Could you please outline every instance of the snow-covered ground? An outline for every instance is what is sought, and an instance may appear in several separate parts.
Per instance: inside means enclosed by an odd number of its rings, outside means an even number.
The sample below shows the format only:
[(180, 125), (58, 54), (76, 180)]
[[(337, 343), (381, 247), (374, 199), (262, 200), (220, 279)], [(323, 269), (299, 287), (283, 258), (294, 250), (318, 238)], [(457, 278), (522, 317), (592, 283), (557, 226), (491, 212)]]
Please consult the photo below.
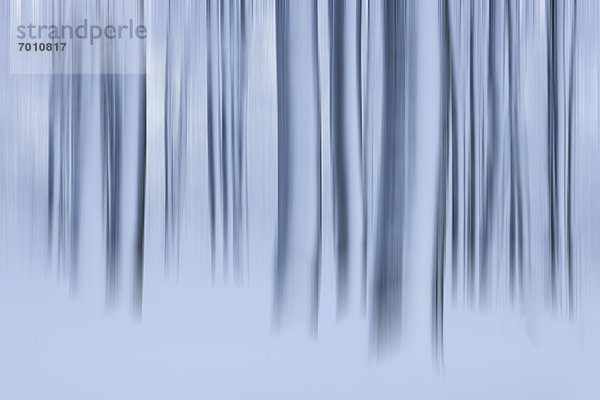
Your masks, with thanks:
[(73, 299), (64, 285), (57, 285), (54, 278), (41, 278), (36, 274), (1, 272), (0, 277), (0, 399), (399, 399), (600, 399), (600, 349), (592, 328), (584, 328), (581, 323), (530, 321), (500, 315), (447, 314), (444, 364), (439, 370), (425, 347), (411, 346), (411, 338), (404, 341), (402, 347), (377, 360), (369, 351), (366, 323), (359, 318), (340, 321), (323, 318), (317, 340), (301, 329), (273, 330), (271, 322), (271, 290), (257, 282), (246, 287), (204, 284), (196, 282), (147, 285), (142, 321), (131, 317), (126, 311), (107, 313), (102, 305), (81, 297)]

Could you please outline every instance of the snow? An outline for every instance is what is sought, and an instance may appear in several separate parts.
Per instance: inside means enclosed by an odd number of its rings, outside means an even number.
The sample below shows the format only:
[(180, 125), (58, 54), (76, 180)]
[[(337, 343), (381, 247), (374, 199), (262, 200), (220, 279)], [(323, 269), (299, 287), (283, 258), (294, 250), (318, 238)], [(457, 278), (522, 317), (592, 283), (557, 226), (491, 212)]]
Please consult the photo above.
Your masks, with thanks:
[(57, 285), (53, 277), (39, 278), (39, 274), (2, 271), (0, 278), (0, 399), (326, 399), (392, 399), (403, 398), (426, 399), (596, 399), (600, 397), (599, 363), (600, 348), (593, 338), (593, 329), (576, 322), (547, 321), (527, 322), (515, 316), (449, 312), (447, 318), (444, 363), (439, 369), (432, 360), (431, 353), (405, 344), (378, 359), (369, 350), (366, 323), (360, 318), (321, 323), (317, 339), (301, 329), (273, 329), (270, 310), (271, 290), (259, 282), (245, 287), (207, 284), (200, 281), (148, 285), (142, 320), (135, 319), (125, 310), (110, 311), (88, 299), (71, 297), (65, 285)]

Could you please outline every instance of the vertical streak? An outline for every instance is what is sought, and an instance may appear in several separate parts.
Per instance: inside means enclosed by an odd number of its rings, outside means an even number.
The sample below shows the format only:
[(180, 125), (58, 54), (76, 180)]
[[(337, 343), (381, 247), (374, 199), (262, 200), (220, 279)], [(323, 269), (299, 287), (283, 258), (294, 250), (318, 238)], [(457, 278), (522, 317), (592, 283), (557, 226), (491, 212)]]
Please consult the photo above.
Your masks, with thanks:
[(221, 127), (220, 131), (221, 135), (220, 142), (221, 180), (222, 207), (223, 245), (223, 265), (225, 277), (227, 277), (228, 270), (229, 234), (229, 215), (228, 210), (229, 202), (228, 179), (228, 167), (227, 162), (228, 158), (229, 136), (231, 132), (230, 110), (228, 104), (230, 94), (227, 89), (230, 74), (226, 70), (226, 62), (229, 59), (226, 57), (225, 26), (225, 0), (220, 1), (219, 17), (220, 23), (220, 58), (221, 62), (220, 67), (220, 92), (221, 94), (220, 103), (221, 116), (220, 114)]
[(107, 281), (107, 301), (109, 306), (113, 306), (116, 300), (117, 290), (119, 227), (119, 214), (118, 203), (120, 188), (120, 161), (121, 151), (120, 146), (121, 135), (120, 126), (120, 99), (118, 95), (120, 86), (117, 76), (105, 76), (103, 80), (103, 115), (104, 151), (106, 167), (105, 186), (106, 243)]
[(363, 313), (366, 313), (367, 292), (367, 263), (368, 257), (367, 253), (368, 233), (368, 217), (367, 213), (368, 207), (367, 166), (366, 158), (367, 154), (367, 143), (365, 107), (363, 99), (363, 81), (362, 58), (363, 53), (362, 49), (363, 19), (362, 10), (363, 12), (363, 0), (359, 0), (357, 17), (358, 21), (357, 38), (357, 46), (358, 78), (359, 86), (358, 90), (359, 104), (359, 122), (361, 151), (360, 155), (361, 169), (362, 210), (362, 282), (362, 307)]
[(510, 168), (510, 197), (509, 220), (509, 250), (510, 264), (509, 268), (510, 284), (510, 290), (511, 302), (514, 302), (516, 279), (516, 274), (515, 270), (516, 266), (515, 239), (516, 232), (515, 201), (515, 186), (514, 188), (516, 161), (515, 153), (514, 124), (514, 85), (514, 70), (513, 35), (511, 5), (510, 0), (506, 0), (507, 11), (508, 35), (509, 81), (509, 110), (510, 118), (509, 127), (510, 131), (509, 138), (509, 146), (511, 157)]
[[(147, 99), (146, 95), (147, 91), (146, 62), (146, 46), (144, 41), (142, 52), (142, 58), (143, 70), (140, 79), (140, 97), (141, 111), (139, 125), (139, 135), (140, 147), (138, 155), (138, 168), (137, 209), (137, 213), (135, 227), (135, 245), (134, 296), (134, 311), (140, 317), (142, 312), (143, 296), (144, 260), (145, 209), (146, 197), (146, 176), (147, 172), (146, 163), (147, 139), (147, 127), (146, 123), (147, 113)], [(141, 0), (140, 9), (141, 24), (144, 25), (144, 13), (145, 7), (144, 0)]]
[(548, 160), (550, 212), (550, 245), (551, 267), (550, 280), (551, 278), (551, 294), (553, 307), (556, 306), (558, 291), (557, 277), (558, 273), (558, 206), (557, 201), (558, 197), (557, 172), (557, 153), (558, 137), (557, 133), (558, 119), (557, 96), (557, 41), (558, 30), (556, 29), (557, 15), (555, 0), (551, 0), (549, 5), (550, 9), (548, 18), (548, 43), (547, 47), (548, 59), (548, 129), (549, 136), (548, 141)]
[(475, 169), (475, 108), (474, 100), (475, 92), (474, 88), (475, 84), (474, 70), (475, 66), (474, 45), (474, 28), (475, 20), (473, 0), (470, 1), (469, 26), (470, 31), (469, 36), (469, 133), (469, 181), (468, 192), (467, 243), (466, 242), (467, 260), (468, 292), (469, 299), (472, 303), (475, 293), (474, 283), (475, 281), (474, 258), (475, 247), (474, 242), (475, 218), (475, 181), (474, 177)]
[(510, 213), (510, 267), (511, 283), (510, 292), (512, 301), (514, 301), (517, 287), (523, 291), (523, 273), (522, 269), (523, 251), (523, 236), (521, 178), (518, 119), (519, 103), (519, 79), (517, 75), (518, 71), (519, 37), (518, 25), (519, 21), (519, 9), (512, 10), (511, 1), (508, 1), (509, 69), (509, 98), (510, 150), (511, 154), (510, 173), (511, 188)]
[(573, 273), (573, 247), (572, 238), (573, 234), (572, 219), (572, 191), (573, 169), (572, 165), (573, 155), (573, 127), (574, 123), (573, 118), (574, 99), (573, 95), (574, 81), (574, 74), (576, 51), (577, 13), (577, 0), (573, 0), (573, 16), (571, 42), (570, 64), (569, 71), (569, 89), (568, 100), (569, 104), (568, 115), (568, 148), (567, 169), (568, 173), (567, 180), (567, 246), (568, 264), (567, 275), (568, 283), (568, 311), (570, 319), (574, 317), (574, 296)]
[(343, 312), (347, 305), (349, 278), (348, 263), (349, 239), (348, 224), (349, 214), (348, 205), (347, 158), (346, 141), (348, 136), (344, 103), (347, 95), (345, 88), (345, 38), (344, 31), (346, 2), (330, 0), (329, 6), (330, 20), (330, 50), (331, 58), (330, 81), (331, 135), (331, 148), (333, 184), (333, 190), (335, 249), (337, 268), (337, 304), (338, 312)]
[(317, 35), (317, 2), (280, 1), (276, 3), (277, 94), (278, 98), (278, 214), (275, 256), (274, 309), (275, 324), (280, 324), (284, 312), (290, 309), (299, 311), (316, 334), (321, 255), (321, 132)]
[(384, 54), (384, 99), (382, 143), (381, 176), (378, 213), (373, 296), (372, 327), (372, 339), (379, 354), (387, 347), (397, 342), (401, 326), (401, 308), (403, 257), (405, 191), (405, 158), (406, 122), (405, 103), (406, 51), (406, 27), (407, 23), (406, 2), (402, 0), (386, 1), (383, 6), (384, 34), (383, 40)]
[(283, 312), (283, 295), (286, 290), (286, 280), (288, 273), (286, 264), (288, 256), (287, 251), (289, 226), (288, 219), (289, 189), (289, 174), (287, 161), (289, 157), (289, 124), (288, 115), (289, 109), (288, 86), (289, 78), (288, 74), (289, 68), (287, 64), (288, 39), (287, 27), (289, 15), (289, 3), (285, 1), (276, 1), (276, 46), (277, 68), (277, 108), (278, 142), (277, 146), (278, 162), (278, 201), (275, 270), (274, 275), (275, 282), (274, 293), (274, 307), (276, 321), (280, 320)]
[[(450, 37), (449, 59), (450, 69), (450, 99), (451, 105), (450, 116), (452, 121), (450, 126), (451, 132), (452, 184), (452, 211), (451, 213), (452, 227), (452, 293), (453, 301), (456, 301), (458, 282), (458, 241), (459, 237), (458, 233), (459, 211), (459, 186), (458, 181), (459, 177), (458, 146), (458, 116), (457, 105), (458, 101), (457, 96), (457, 81), (454, 65), (454, 51), (451, 39)], [(448, 25), (448, 31), (451, 35), (450, 27)]]
[(435, 251), (432, 289), (432, 318), (432, 336), (434, 357), (439, 364), (443, 361), (444, 298), (444, 285), (446, 238), (446, 222), (447, 184), (449, 161), (449, 152), (448, 139), (449, 133), (450, 81), (449, 77), (450, 73), (449, 61), (450, 43), (448, 0), (441, 0), (438, 4), (442, 9), (442, 23), (441, 36), (442, 48), (441, 83), (440, 142), (438, 165), (436, 218), (435, 235)]
[(166, 41), (165, 68), (165, 81), (164, 104), (164, 122), (163, 120), (164, 128), (163, 134), (164, 140), (164, 173), (165, 185), (164, 189), (165, 193), (164, 215), (165, 227), (164, 235), (165, 239), (165, 253), (164, 264), (166, 273), (170, 264), (171, 248), (171, 242), (172, 212), (173, 202), (172, 195), (173, 191), (172, 172), (172, 141), (170, 137), (171, 133), (169, 127), (171, 115), (171, 94), (170, 73), (171, 41), (171, 1), (169, 0), (168, 4), (167, 25), (166, 30), (167, 34)]
[(317, 230), (315, 240), (315, 251), (313, 265), (312, 294), (311, 325), (311, 330), (315, 338), (318, 332), (318, 321), (320, 297), (320, 292), (322, 253), (322, 152), (321, 148), (322, 144), (321, 105), (321, 82), (319, 70), (319, 54), (318, 39), (319, 35), (318, 26), (318, 0), (314, 0), (313, 11), (313, 19), (314, 29), (311, 29), (314, 49), (314, 58), (313, 67), (314, 73), (317, 78), (316, 87), (316, 103), (318, 127), (318, 138), (316, 147), (318, 167), (317, 180)]
[(58, 110), (56, 105), (59, 101), (57, 93), (59, 85), (57, 76), (52, 76), (50, 79), (50, 96), (49, 119), (48, 144), (48, 178), (47, 201), (48, 206), (47, 211), (47, 251), (50, 260), (52, 256), (53, 231), (54, 209), (55, 181), (55, 143), (57, 134), (56, 129), (57, 122), (55, 121)]
[(80, 171), (82, 167), (80, 153), (81, 155), (80, 137), (83, 120), (81, 108), (81, 93), (82, 79), (80, 75), (75, 75), (71, 78), (73, 82), (71, 110), (71, 153), (69, 158), (71, 163), (70, 174), (70, 208), (69, 212), (70, 222), (70, 255), (69, 259), (70, 263), (70, 288), (74, 293), (77, 288), (79, 267), (78, 263), (79, 249), (80, 205), (80, 196), (81, 186)]
[(211, 276), (213, 283), (215, 279), (215, 243), (216, 239), (215, 234), (215, 201), (215, 184), (216, 176), (214, 154), (214, 139), (215, 133), (213, 103), (213, 76), (212, 68), (214, 60), (212, 48), (212, 33), (211, 2), (207, 2), (206, 5), (207, 26), (206, 30), (207, 38), (207, 155), (209, 191), (209, 201), (210, 227), (211, 245)]
[(492, 261), (490, 256), (491, 238), (491, 234), (494, 222), (495, 209), (496, 205), (496, 183), (499, 167), (496, 156), (499, 150), (498, 147), (499, 136), (498, 109), (500, 103), (498, 100), (498, 85), (496, 75), (497, 58), (496, 39), (497, 14), (495, 8), (498, 3), (489, 3), (489, 15), (488, 64), (488, 108), (490, 116), (489, 127), (490, 143), (487, 149), (486, 184), (485, 197), (485, 211), (483, 214), (483, 225), (482, 250), (480, 274), (480, 287), (481, 301), (484, 305), (488, 299), (487, 287)]

